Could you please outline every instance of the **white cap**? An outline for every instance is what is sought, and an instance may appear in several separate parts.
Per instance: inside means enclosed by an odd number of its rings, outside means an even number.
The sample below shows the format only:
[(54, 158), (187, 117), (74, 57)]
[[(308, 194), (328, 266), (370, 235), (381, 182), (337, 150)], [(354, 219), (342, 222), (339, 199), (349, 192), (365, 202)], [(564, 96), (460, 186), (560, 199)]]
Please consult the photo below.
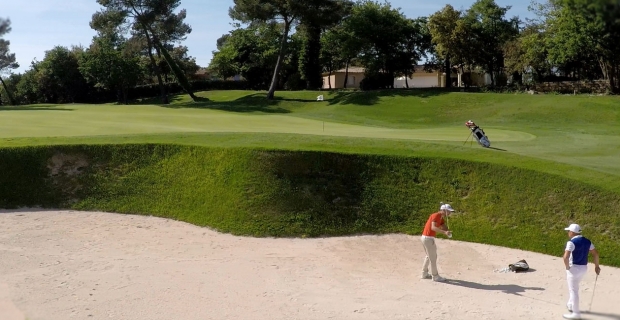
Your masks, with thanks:
[(450, 204), (443, 204), (442, 206), (441, 204), (440, 210), (447, 210), (453, 212), (455, 211), (451, 206)]
[(575, 233), (580, 233), (582, 232), (581, 227), (577, 224), (571, 224), (570, 226), (564, 229), (564, 230), (569, 231), (571, 231)]

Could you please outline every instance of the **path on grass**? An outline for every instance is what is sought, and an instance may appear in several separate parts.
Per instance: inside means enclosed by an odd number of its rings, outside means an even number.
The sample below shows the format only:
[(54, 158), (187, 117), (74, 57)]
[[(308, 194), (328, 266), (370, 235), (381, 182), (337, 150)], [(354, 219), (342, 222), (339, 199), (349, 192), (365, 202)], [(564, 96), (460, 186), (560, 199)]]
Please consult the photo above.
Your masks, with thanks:
[[(282, 133), (334, 136), (399, 139), (464, 141), (469, 132), (465, 127), (453, 127), (422, 129), (400, 129), (348, 124), (309, 119), (279, 114), (257, 114), (238, 113), (199, 109), (170, 109), (153, 106), (71, 105), (54, 106), (10, 111), (3, 111), (0, 118), (0, 138), (43, 137), (64, 137), (110, 135), (173, 133), (241, 132)], [(493, 141), (526, 141), (535, 139), (534, 135), (519, 131), (493, 129)]]
[[(515, 250), (449, 240), (438, 240), (440, 273), (451, 280), (447, 284), (418, 279), (423, 251), (417, 236), (397, 235), (304, 239), (245, 238), (216, 232), (184, 223), (152, 217), (65, 211), (2, 211), (0, 217), (0, 314), (4, 320), (27, 318), (31, 320), (104, 319), (201, 319), (480, 319), (561, 319), (567, 296), (563, 264), (559, 258)], [(597, 285), (592, 314), (586, 315), (588, 319), (620, 319), (620, 269), (604, 267)], [(521, 274), (493, 272), (521, 259), (526, 259), (534, 271)], [(595, 276), (591, 267), (582, 284), (582, 306), (588, 308)], [(558, 244), (558, 252), (562, 251), (564, 244)]]

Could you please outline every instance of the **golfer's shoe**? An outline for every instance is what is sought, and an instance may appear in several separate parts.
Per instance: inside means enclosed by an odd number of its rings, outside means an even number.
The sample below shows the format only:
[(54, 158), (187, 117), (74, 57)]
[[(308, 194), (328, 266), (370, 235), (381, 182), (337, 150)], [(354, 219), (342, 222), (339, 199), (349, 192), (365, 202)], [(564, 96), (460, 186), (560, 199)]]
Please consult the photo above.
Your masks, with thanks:
[(421, 279), (432, 279), (432, 277), (429, 273), (425, 273), (423, 272), (421, 276)]
[(446, 279), (438, 275), (436, 276), (434, 276), (432, 277), (433, 281), (438, 282), (442, 282), (446, 281)]
[(569, 314), (565, 314), (564, 313), (563, 318), (568, 319), (582, 319), (580, 315), (575, 313), (571, 313)]

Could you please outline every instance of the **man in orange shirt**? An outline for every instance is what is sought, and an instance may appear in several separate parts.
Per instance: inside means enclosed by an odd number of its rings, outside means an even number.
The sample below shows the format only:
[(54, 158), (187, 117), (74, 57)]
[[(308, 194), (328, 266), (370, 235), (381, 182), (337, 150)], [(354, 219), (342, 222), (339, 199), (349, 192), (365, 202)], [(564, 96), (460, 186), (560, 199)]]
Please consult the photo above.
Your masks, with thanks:
[[(442, 204), (439, 212), (431, 214), (426, 223), (421, 239), (426, 255), (423, 266), (421, 279), (432, 279), (439, 282), (445, 281), (445, 278), (439, 276), (436, 263), (437, 259), (437, 251), (435, 241), (436, 232), (442, 233), (451, 238), (452, 233), (448, 229), (444, 222), (444, 218), (449, 216), (450, 213), (454, 211), (450, 204)], [(431, 268), (431, 274), (429, 274), (429, 263)]]

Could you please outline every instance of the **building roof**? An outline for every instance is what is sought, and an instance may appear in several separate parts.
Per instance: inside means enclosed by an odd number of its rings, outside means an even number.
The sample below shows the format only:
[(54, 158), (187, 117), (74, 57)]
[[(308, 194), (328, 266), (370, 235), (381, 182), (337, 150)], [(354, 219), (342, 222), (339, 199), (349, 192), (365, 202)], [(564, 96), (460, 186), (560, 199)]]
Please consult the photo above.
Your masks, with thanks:
[[(348, 70), (349, 73), (363, 73), (365, 72), (365, 68), (363, 67), (349, 67)], [(332, 72), (332, 74), (337, 73), (344, 73), (346, 72), (346, 68), (343, 68)]]
[[(363, 73), (365, 72), (365, 68), (363, 67), (349, 67), (348, 73)], [(423, 73), (421, 72), (426, 72), (424, 69), (425, 65), (416, 65), (415, 68), (414, 72), (418, 72)], [(332, 71), (331, 75), (338, 73), (345, 73), (346, 69), (345, 68), (334, 71)], [(324, 71), (323, 76), (329, 75), (329, 72), (325, 72)]]

